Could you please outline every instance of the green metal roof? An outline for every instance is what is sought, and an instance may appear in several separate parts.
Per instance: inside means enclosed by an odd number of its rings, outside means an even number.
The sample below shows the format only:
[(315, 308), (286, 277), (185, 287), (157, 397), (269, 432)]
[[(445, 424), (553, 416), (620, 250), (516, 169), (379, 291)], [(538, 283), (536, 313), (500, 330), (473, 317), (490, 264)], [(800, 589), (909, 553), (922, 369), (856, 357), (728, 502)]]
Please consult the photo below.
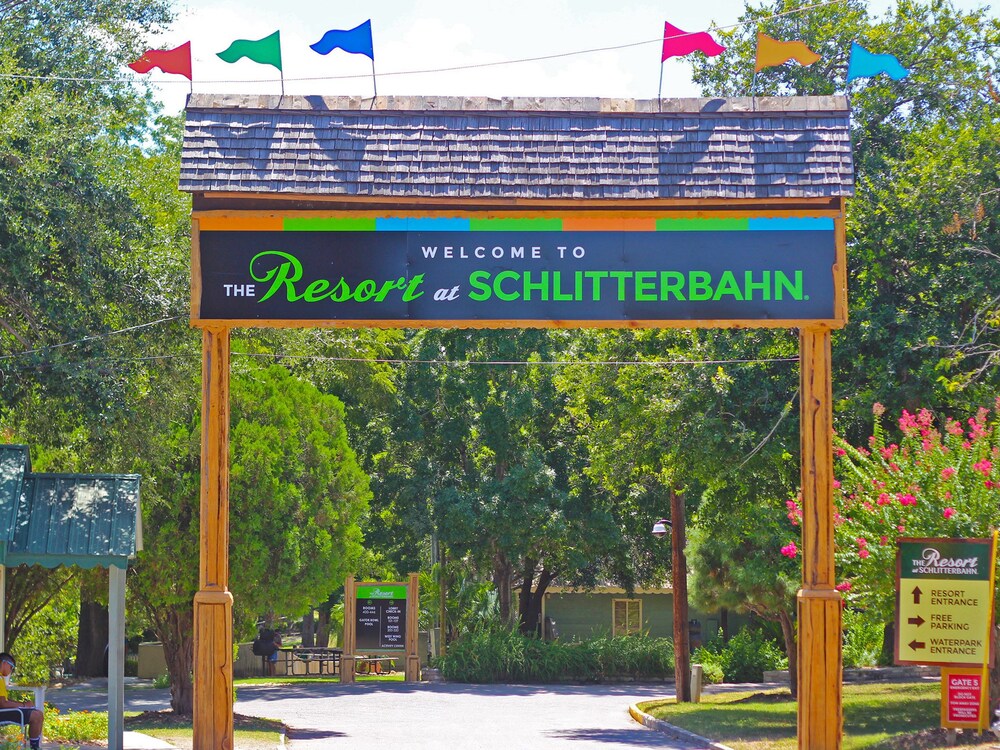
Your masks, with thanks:
[[(139, 475), (98, 475), (31, 473), (27, 449), (23, 446), (0, 445), (0, 524), (0, 542), (6, 541), (5, 565), (34, 564), (50, 567), (61, 565), (75, 565), (86, 568), (115, 566), (125, 569), (129, 560), (141, 546), (140, 479)], [(20, 479), (18, 475), (18, 456), (23, 456)]]
[[(25, 477), (30, 471), (30, 458), (27, 446), (19, 445), (0, 445), (0, 530), (7, 529), (13, 529), (19, 498), (21, 494)], [(0, 545), (5, 545), (9, 538), (10, 534), (0, 534)], [(0, 564), (4, 558), (0, 550)]]

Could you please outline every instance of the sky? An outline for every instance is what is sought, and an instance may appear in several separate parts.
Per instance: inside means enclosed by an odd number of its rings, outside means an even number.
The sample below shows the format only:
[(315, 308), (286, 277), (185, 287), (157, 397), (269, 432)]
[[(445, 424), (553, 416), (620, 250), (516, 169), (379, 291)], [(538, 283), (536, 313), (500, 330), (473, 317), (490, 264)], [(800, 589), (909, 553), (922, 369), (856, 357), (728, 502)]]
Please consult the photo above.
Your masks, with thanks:
[[(308, 0), (176, 0), (177, 20), (169, 32), (152, 41), (155, 46), (167, 49), (191, 41), (195, 92), (277, 94), (282, 91), (278, 70), (245, 59), (230, 65), (215, 56), (236, 39), (260, 39), (280, 28), (285, 84), (287, 94), (372, 96), (372, 60), (336, 50), (324, 57), (309, 49), (328, 29), (349, 29), (371, 18), (378, 95), (546, 96), (553, 97), (589, 96), (656, 99), (660, 74), (660, 50), (664, 20), (688, 32), (735, 24), (744, 9), (744, 0), (702, 0), (694, 2), (635, 0), (440, 0), (374, 0), (346, 3)], [(191, 86), (186, 79), (154, 71), (147, 76), (168, 113), (180, 112)], [(691, 82), (689, 63), (675, 58), (663, 64), (663, 97), (699, 96), (699, 89)], [(622, 45), (635, 46), (530, 62), (433, 73), (391, 75), (398, 72), (477, 65)], [(869, 0), (870, 13), (877, 16), (887, 11), (893, 0)], [(989, 6), (990, 0), (955, 0), (955, 6), (967, 10)], [(997, 17), (996, 6), (987, 13)]]

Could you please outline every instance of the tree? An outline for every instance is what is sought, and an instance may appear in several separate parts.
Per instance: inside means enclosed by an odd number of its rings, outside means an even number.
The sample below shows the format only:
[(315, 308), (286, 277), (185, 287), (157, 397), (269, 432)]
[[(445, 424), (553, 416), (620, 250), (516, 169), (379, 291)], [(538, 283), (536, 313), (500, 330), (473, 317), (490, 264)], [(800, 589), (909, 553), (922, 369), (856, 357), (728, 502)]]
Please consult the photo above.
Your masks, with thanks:
[[(864, 5), (856, 0), (794, 14), (804, 4), (788, 0), (746, 10), (741, 28), (719, 32), (728, 54), (713, 58), (693, 58), (694, 76), (706, 96), (747, 94), (751, 89), (755, 33), (758, 29), (777, 38), (803, 40), (823, 58), (810, 67), (788, 64), (759, 71), (753, 91), (758, 95), (850, 92), (857, 189), (847, 213), (850, 324), (834, 338), (834, 373), (836, 406), (841, 433), (859, 438), (864, 434), (867, 405), (878, 400), (892, 410), (945, 407), (966, 410), (995, 391), (998, 339), (996, 288), (1000, 288), (1000, 249), (996, 217), (1000, 214), (1000, 178), (997, 171), (998, 127), (990, 86), (1000, 61), (1000, 21), (980, 12), (959, 13), (947, 0), (926, 3), (903, 0), (882, 19), (870, 18)], [(897, 82), (882, 76), (846, 83), (847, 58), (852, 42), (896, 56), (911, 73)]]
[(893, 443), (880, 423), (885, 407), (876, 403), (874, 432), (866, 446), (855, 446), (842, 439), (836, 440), (838, 516), (835, 527), (839, 573), (848, 601), (882, 623), (890, 623), (894, 617), (896, 540), (901, 537), (987, 537), (1000, 523), (1000, 423), (996, 416), (991, 421), (985, 408), (966, 420), (945, 418), (942, 430), (929, 410), (920, 409), (915, 415), (904, 410), (899, 420), (900, 437)]
[(519, 600), (520, 626), (526, 632), (536, 632), (541, 600), (548, 585), (557, 579), (571, 581), (586, 573), (616, 536), (606, 500), (573, 481), (583, 473), (562, 397), (554, 386), (550, 361), (561, 350), (568, 335), (562, 332), (441, 330), (415, 334), (411, 355), (422, 364), (411, 366), (402, 374), (402, 406), (395, 418), (389, 449), (376, 463), (380, 495), (391, 499), (399, 522), (427, 538), (435, 530), (453, 558), (466, 556), (479, 574), (494, 581), (502, 618), (513, 618), (515, 589)]
[[(788, 659), (792, 697), (797, 696), (796, 593), (800, 584), (800, 574), (797, 564), (792, 561), (797, 553), (796, 545), (786, 546), (788, 531), (783, 509), (774, 501), (744, 502), (734, 505), (715, 502), (713, 498), (702, 503), (699, 513), (700, 524), (690, 537), (690, 554), (693, 572), (692, 599), (704, 612), (724, 608), (751, 613), (780, 624)], [(784, 557), (777, 554), (783, 544)]]
[[(237, 634), (249, 635), (260, 612), (300, 615), (316, 601), (323, 601), (354, 568), (360, 553), (360, 527), (369, 499), (368, 483), (348, 443), (342, 404), (334, 397), (321, 394), (313, 385), (293, 378), (279, 365), (261, 368), (251, 364), (233, 374), (232, 391), (230, 569), (230, 587), (234, 594), (234, 628)], [(193, 597), (197, 590), (200, 492), (200, 416), (192, 399), (185, 421), (175, 420), (163, 442), (160, 465), (152, 466), (143, 474), (151, 479), (144, 484), (144, 528), (147, 541), (130, 582), (163, 645), (171, 680), (173, 710), (179, 713), (192, 712), (191, 669), (193, 662)]]

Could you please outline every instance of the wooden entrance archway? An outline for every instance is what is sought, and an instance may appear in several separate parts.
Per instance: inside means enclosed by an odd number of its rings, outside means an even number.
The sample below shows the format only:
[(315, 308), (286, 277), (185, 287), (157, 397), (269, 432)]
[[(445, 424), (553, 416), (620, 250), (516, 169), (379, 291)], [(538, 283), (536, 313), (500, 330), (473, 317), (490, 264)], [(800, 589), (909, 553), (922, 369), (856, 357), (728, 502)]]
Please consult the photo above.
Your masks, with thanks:
[[(689, 327), (782, 327), (800, 330), (803, 582), (799, 595), (799, 747), (814, 750), (841, 747), (841, 596), (834, 588), (831, 331), (847, 323), (844, 203), (853, 182), (847, 103), (843, 97), (656, 101), (582, 100), (379, 100), (375, 109), (357, 109), (359, 102), (292, 97), (195, 97), (189, 101), (180, 187), (193, 193), (192, 323), (203, 330), (203, 407), (200, 577), (195, 603), (195, 749), (232, 748), (232, 596), (228, 589), (229, 368), (231, 328), (248, 326)], [(620, 270), (545, 271), (544, 277), (513, 270), (475, 278), (478, 301), (499, 300), (478, 318), (459, 304), (446, 312), (418, 287), (425, 281), (419, 239), (442, 232), (468, 232), (479, 238), (509, 231), (532, 247), (532, 232), (556, 232), (599, 250)], [(321, 271), (336, 260), (344, 267), (363, 267), (380, 253), (391, 259), (380, 284), (362, 274), (344, 287)], [(692, 291), (705, 272), (684, 260), (684, 254), (700, 259), (724, 255), (735, 270), (716, 270), (714, 293)], [(426, 287), (444, 302), (455, 278), (446, 274)], [(502, 306), (499, 301), (525, 303), (536, 290), (544, 305)], [(657, 265), (667, 247), (681, 247), (667, 266)], [(369, 316), (365, 303), (388, 303)], [(281, 256), (263, 267), (254, 264), (269, 255)], [(600, 284), (613, 278), (617, 295)]]

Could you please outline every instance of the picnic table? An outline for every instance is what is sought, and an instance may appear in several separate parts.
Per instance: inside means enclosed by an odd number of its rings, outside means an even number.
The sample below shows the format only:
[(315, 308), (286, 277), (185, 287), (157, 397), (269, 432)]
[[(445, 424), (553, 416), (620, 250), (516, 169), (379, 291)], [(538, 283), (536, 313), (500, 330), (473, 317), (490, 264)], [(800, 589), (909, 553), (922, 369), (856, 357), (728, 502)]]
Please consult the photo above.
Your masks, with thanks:
[(290, 676), (300, 676), (323, 675), (331, 676), (339, 674), (342, 649), (323, 647), (309, 647), (295, 646), (278, 648), (277, 672)]

